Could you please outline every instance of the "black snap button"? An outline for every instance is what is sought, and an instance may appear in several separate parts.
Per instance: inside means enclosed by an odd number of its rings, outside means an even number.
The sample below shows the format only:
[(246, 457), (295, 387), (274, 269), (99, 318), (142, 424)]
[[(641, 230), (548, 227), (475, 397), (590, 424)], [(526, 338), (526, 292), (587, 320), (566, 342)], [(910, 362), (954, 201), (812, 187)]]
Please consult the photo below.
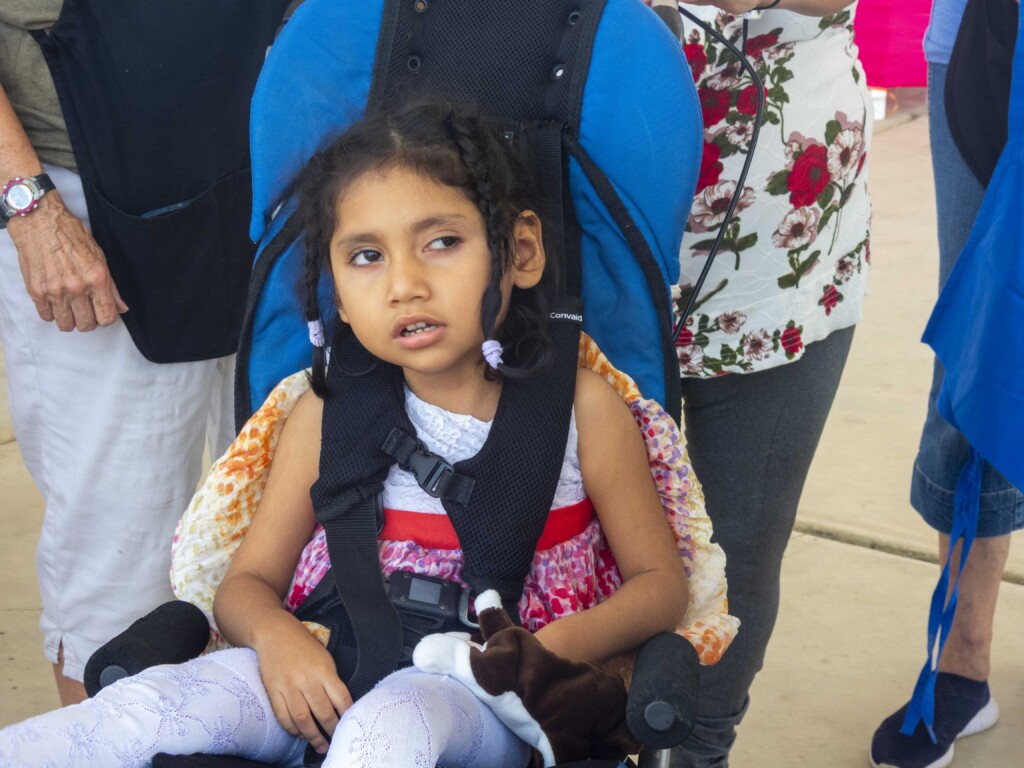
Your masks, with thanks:
[(564, 64), (559, 63), (555, 65), (552, 69), (551, 74), (551, 79), (556, 81), (561, 79), (564, 76), (566, 69)]
[(567, 22), (571, 26), (575, 26), (581, 20), (582, 14), (578, 11), (572, 11), (568, 16)]
[(413, 55), (407, 59), (407, 68), (410, 73), (416, 74), (420, 71), (422, 64), (420, 57)]
[(428, 4), (427, 0), (415, 0), (414, 5), (414, 10), (418, 13), (422, 13), (426, 11), (428, 7)]
[(658, 700), (649, 703), (644, 711), (644, 719), (646, 723), (651, 729), (661, 733), (669, 730), (675, 722), (676, 716), (674, 708), (668, 703), (664, 701)]

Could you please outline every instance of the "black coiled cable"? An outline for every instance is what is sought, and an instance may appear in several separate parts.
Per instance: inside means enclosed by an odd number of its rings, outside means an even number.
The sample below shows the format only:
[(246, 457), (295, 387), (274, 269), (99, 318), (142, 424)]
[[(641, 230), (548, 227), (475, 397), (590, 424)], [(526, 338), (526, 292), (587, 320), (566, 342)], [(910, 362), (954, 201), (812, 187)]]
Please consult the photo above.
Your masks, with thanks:
[(714, 28), (680, 6), (679, 13), (698, 25), (727, 48), (750, 77), (757, 89), (758, 100), (756, 117), (746, 157), (740, 173), (724, 219), (719, 229), (700, 274), (680, 315), (680, 319), (673, 332), (673, 344), (677, 341), (696, 302), (698, 296), (713, 263), (742, 194), (746, 178), (752, 161), (764, 115), (766, 96), (764, 86), (745, 54), (748, 21), (743, 19), (743, 51), (737, 48)]

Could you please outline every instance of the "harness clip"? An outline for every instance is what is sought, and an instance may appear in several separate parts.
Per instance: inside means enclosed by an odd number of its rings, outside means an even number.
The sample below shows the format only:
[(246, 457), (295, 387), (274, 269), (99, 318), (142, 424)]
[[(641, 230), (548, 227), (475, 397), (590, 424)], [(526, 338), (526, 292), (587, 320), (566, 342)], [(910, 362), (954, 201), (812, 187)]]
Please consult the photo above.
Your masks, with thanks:
[(414, 474), (420, 487), (428, 494), (435, 498), (440, 498), (455, 474), (455, 469), (449, 462), (426, 449), (422, 442), (417, 441), (417, 449), (410, 454), (405, 464), (400, 464), (401, 468)]
[(456, 502), (467, 505), (475, 484), (473, 479), (459, 473), (454, 466), (443, 458), (429, 451), (421, 441), (399, 428), (394, 427), (380, 449), (398, 464), (400, 468), (414, 475), (419, 486), (430, 496)]

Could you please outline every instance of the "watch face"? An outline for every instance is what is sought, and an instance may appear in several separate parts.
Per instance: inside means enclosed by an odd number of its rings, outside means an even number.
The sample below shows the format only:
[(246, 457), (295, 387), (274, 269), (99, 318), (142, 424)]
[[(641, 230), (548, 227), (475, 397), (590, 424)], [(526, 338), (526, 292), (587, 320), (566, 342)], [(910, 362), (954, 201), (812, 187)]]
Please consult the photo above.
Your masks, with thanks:
[(24, 183), (16, 183), (7, 190), (6, 201), (11, 208), (16, 212), (22, 212), (31, 209), (36, 201), (34, 193), (28, 185)]

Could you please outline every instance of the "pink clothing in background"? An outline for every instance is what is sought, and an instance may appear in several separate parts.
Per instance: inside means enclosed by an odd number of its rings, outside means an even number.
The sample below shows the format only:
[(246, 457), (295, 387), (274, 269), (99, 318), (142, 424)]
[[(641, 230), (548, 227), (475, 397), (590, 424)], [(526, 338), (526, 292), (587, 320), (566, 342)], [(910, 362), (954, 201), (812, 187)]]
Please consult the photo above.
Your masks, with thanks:
[(932, 0), (862, 0), (858, 5), (855, 23), (856, 41), (859, 48), (860, 60), (866, 73), (868, 86), (878, 88), (907, 87), (924, 87), (927, 81), (926, 64), (922, 48), (922, 42), (929, 19)]

